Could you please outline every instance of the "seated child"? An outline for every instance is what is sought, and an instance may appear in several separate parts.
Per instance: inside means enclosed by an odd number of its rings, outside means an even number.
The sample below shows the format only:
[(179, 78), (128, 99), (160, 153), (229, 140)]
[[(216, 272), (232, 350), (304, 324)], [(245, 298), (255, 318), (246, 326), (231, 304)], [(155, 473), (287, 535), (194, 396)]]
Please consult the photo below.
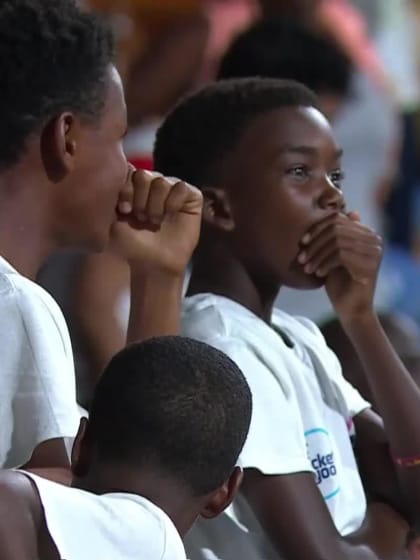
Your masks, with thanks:
[(248, 385), (237, 366), (221, 352), (202, 343), (178, 337), (161, 337), (127, 347), (112, 359), (96, 389), (89, 421), (83, 419), (73, 448), (72, 459), (73, 480), (71, 489), (23, 471), (1, 471), (0, 477), (0, 556), (2, 560), (31, 560), (35, 558), (80, 560), (109, 559), (177, 560), (186, 558), (182, 538), (200, 514), (209, 518), (218, 514), (230, 503), (241, 481), (241, 471), (235, 465), (247, 434), (251, 413), (251, 397)]
[[(361, 224), (357, 213), (346, 209), (342, 189), (341, 153), (325, 117), (318, 111), (316, 98), (307, 88), (294, 82), (252, 77), (213, 84), (180, 103), (167, 118), (158, 134), (155, 149), (156, 169), (170, 176), (179, 176), (200, 187), (204, 196), (202, 235), (194, 256), (191, 281), (184, 307), (183, 333), (221, 349), (239, 365), (251, 387), (254, 405), (249, 436), (241, 454), (245, 483), (229, 514), (213, 521), (200, 523), (192, 532), (187, 549), (189, 559), (252, 560), (332, 560), (400, 558), (404, 550), (408, 522), (417, 522), (420, 512), (420, 391), (390, 346), (371, 304), (382, 253), (381, 238)], [(342, 375), (340, 364), (313, 323), (272, 308), (282, 285), (301, 290), (323, 286), (364, 367), (381, 419)]]

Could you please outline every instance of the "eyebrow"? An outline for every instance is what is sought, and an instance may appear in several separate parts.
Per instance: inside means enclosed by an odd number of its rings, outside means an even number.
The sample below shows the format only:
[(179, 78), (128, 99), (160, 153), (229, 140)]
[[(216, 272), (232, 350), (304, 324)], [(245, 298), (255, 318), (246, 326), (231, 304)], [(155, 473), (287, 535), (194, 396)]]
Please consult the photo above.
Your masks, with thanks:
[[(288, 153), (305, 155), (312, 156), (316, 155), (317, 149), (312, 147), (303, 145), (299, 146), (289, 145), (283, 145), (279, 151), (280, 153), (284, 153), (284, 152)], [(336, 159), (340, 159), (343, 154), (343, 149), (338, 149), (334, 154)]]

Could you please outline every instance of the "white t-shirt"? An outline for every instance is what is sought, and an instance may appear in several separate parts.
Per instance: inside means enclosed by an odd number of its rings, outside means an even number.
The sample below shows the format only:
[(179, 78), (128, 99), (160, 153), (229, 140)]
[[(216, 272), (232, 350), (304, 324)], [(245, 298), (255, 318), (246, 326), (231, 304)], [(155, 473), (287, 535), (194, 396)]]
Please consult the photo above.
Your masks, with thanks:
[(0, 467), (7, 468), (20, 466), (29, 460), (35, 447), (41, 442), (54, 438), (73, 438), (77, 432), (80, 415), (76, 402), (74, 366), (70, 338), (63, 315), (51, 296), (39, 286), (21, 275), (0, 256), (0, 427)]
[(186, 560), (185, 550), (180, 536), (171, 520), (162, 510), (145, 498), (133, 494), (123, 493), (114, 493), (99, 495), (73, 488), (63, 486), (27, 473), (23, 473), (33, 480), (37, 488), (43, 506), (46, 523), (49, 533), (62, 559), (75, 560)]
[[(352, 418), (370, 406), (343, 377), (340, 365), (335, 355), (327, 346), (318, 328), (309, 320), (293, 317), (278, 310), (273, 311), (272, 328), (244, 307), (226, 298), (209, 294), (201, 294), (185, 300), (183, 312), (183, 335), (201, 340), (225, 352), (241, 368), (250, 386), (253, 397), (253, 410), (250, 431), (240, 459), (242, 468), (255, 468), (267, 475), (279, 475), (303, 472), (312, 472), (338, 530), (343, 536), (359, 529), (365, 515), (366, 501), (351, 443), (351, 437), (354, 433)], [(187, 553), (192, 560), (200, 558), (230, 560), (238, 558), (257, 560), (277, 558), (246, 501), (240, 497), (226, 515), (213, 521), (202, 521), (191, 531), (187, 544)]]

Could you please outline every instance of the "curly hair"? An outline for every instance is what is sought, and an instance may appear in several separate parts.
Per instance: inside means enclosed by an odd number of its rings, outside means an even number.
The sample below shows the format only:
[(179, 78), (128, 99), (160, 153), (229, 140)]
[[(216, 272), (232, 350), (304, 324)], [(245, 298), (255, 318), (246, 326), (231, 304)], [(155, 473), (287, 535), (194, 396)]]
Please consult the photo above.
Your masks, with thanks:
[(99, 118), (106, 99), (108, 69), (114, 58), (114, 41), (110, 29), (95, 15), (82, 11), (74, 0), (2, 0), (0, 7), (0, 48), (1, 54), (0, 71), (0, 170), (12, 166), (22, 157), (29, 137), (40, 132), (49, 120), (64, 111), (71, 111), (93, 121)]
[(228, 479), (234, 468), (245, 441), (251, 420), (252, 400), (250, 389), (242, 373), (236, 364), (220, 351), (201, 342), (181, 337), (160, 337), (129, 346), (114, 357), (100, 379), (94, 396), (90, 417), (91, 434), (100, 463), (120, 463), (140, 468), (147, 467), (172, 476), (189, 489), (193, 495), (204, 495), (215, 490)]
[(255, 118), (268, 112), (286, 107), (317, 107), (317, 100), (315, 94), (297, 82), (256, 77), (221, 81), (209, 85), (181, 101), (167, 117), (158, 132), (154, 149), (155, 167), (159, 172), (171, 176), (179, 177), (199, 187), (218, 184), (223, 164), (237, 145), (245, 131)]

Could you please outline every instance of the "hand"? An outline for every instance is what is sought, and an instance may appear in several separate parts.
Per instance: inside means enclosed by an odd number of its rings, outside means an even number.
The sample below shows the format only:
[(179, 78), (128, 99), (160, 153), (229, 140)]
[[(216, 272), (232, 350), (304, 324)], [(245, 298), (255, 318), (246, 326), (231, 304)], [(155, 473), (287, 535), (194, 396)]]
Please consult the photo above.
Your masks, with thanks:
[(297, 259), (303, 264), (306, 273), (326, 278), (325, 285), (329, 297), (337, 313), (341, 319), (353, 318), (363, 313), (372, 311), (375, 287), (382, 254), (382, 239), (367, 227), (362, 225), (358, 214), (354, 212), (346, 214), (337, 214), (328, 218), (314, 226), (303, 238), (302, 243), (305, 247)]
[(405, 547), (408, 530), (408, 525), (404, 519), (388, 505), (376, 502), (368, 505), (365, 519), (363, 525), (358, 531), (358, 537), (369, 544), (371, 548), (381, 560), (402, 560), (404, 557)]
[(150, 270), (150, 268), (178, 275), (183, 274), (199, 238), (202, 206), (202, 194), (198, 189), (177, 179), (163, 177), (161, 174), (131, 168), (126, 185), (120, 197), (118, 208), (119, 220), (114, 226), (111, 237), (111, 248), (128, 261), (131, 267)]

